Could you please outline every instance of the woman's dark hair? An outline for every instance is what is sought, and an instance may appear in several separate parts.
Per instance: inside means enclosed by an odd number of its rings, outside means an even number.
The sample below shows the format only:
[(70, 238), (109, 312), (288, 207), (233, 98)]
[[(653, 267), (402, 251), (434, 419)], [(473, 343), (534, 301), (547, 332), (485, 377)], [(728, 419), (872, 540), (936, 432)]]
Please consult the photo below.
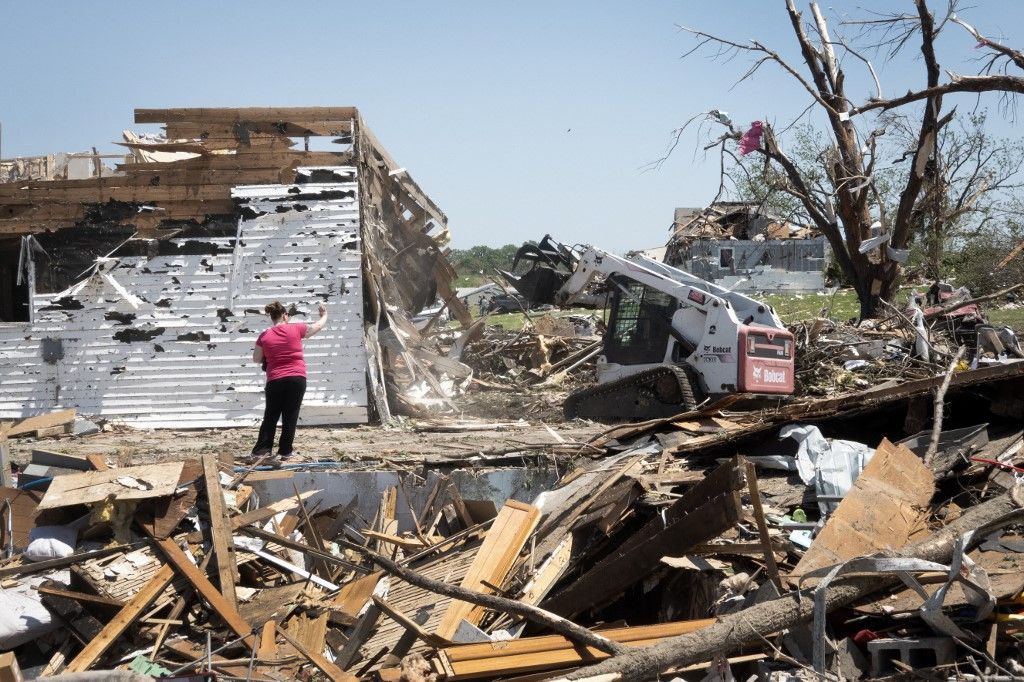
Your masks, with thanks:
[(265, 306), (265, 313), (269, 315), (275, 322), (279, 320), (287, 313), (287, 309), (278, 301), (275, 301)]

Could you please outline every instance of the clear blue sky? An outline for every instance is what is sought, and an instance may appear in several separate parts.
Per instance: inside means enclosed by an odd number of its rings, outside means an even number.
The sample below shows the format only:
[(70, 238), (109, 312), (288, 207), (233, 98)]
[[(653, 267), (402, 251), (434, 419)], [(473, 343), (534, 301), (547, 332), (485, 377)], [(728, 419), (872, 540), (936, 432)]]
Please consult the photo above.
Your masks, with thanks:
[[(783, 123), (806, 105), (806, 96), (776, 69), (767, 66), (754, 81), (730, 88), (749, 63), (744, 57), (726, 64), (703, 55), (679, 59), (694, 43), (675, 24), (697, 27), (742, 41), (755, 38), (796, 59), (795, 45), (782, 0), (600, 2), (243, 2), (72, 2), (1, 0), (0, 41), (5, 50), (0, 75), (0, 117), (3, 157), (87, 149), (94, 145), (112, 152), (123, 128), (147, 129), (131, 123), (134, 107), (356, 105), (387, 148), (449, 215), (455, 246), (514, 244), (550, 232), (566, 242), (591, 242), (617, 251), (664, 244), (674, 207), (704, 205), (714, 196), (718, 184), (716, 159), (702, 157), (696, 128), (685, 136), (673, 158), (658, 171), (642, 172), (641, 167), (662, 154), (672, 130), (695, 113), (719, 107), (740, 123), (763, 118)], [(1024, 1), (978, 0), (962, 15), (984, 32), (1024, 46)], [(914, 46), (909, 57), (888, 65), (875, 60), (888, 95), (921, 85), (923, 69)], [(972, 71), (973, 40), (953, 26), (940, 47), (942, 66), (961, 72)], [(831, 18), (841, 11), (861, 16), (860, 7), (914, 10), (910, 1), (823, 3)], [(866, 97), (871, 90), (852, 63), (851, 76)], [(1013, 123), (996, 118), (1002, 134), (1013, 133)], [(974, 98), (960, 97), (961, 108), (973, 107)]]

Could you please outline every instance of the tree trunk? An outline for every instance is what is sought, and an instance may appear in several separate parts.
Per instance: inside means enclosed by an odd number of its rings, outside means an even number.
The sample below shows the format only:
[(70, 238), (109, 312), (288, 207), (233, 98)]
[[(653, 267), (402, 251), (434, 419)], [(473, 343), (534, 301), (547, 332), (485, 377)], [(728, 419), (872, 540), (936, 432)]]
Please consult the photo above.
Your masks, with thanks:
[[(581, 668), (560, 679), (583, 680), (599, 676), (610, 682), (616, 680), (653, 680), (666, 669), (710, 660), (716, 655), (728, 655), (745, 644), (756, 642), (772, 634), (812, 619), (814, 604), (809, 591), (804, 591), (799, 599), (796, 592), (721, 617), (717, 623), (688, 634), (667, 638), (656, 644), (635, 648), (597, 664)], [(904, 548), (894, 556), (912, 557), (943, 563), (949, 562), (956, 539), (966, 531), (977, 530), (976, 539), (993, 530), (1020, 522), (1024, 512), (1022, 508), (1024, 488), (1017, 486), (1009, 492), (973, 507), (958, 519), (919, 542)], [(886, 576), (855, 577), (834, 581), (826, 593), (826, 613), (899, 583), (898, 577)]]
[(900, 269), (898, 263), (889, 262), (880, 264), (868, 263), (856, 273), (855, 288), (860, 304), (860, 319), (874, 319), (886, 312), (881, 305), (880, 300), (892, 301), (898, 290)]

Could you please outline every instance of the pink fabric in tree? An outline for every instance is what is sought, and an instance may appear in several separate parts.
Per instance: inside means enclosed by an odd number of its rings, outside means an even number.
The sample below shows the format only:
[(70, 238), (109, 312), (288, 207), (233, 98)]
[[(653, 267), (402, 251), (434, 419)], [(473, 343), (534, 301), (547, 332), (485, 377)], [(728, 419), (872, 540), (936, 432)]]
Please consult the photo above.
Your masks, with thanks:
[(763, 123), (760, 121), (754, 121), (751, 125), (750, 129), (744, 133), (740, 141), (739, 148), (740, 155), (745, 155), (753, 151), (761, 148), (761, 141), (763, 130)]

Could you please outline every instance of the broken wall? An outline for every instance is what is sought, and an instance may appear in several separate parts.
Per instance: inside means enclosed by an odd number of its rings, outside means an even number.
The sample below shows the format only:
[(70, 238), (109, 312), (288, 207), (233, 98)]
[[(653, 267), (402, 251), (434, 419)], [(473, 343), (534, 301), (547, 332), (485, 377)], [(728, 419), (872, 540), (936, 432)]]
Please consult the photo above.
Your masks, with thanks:
[(102, 259), (88, 279), (62, 293), (34, 296), (35, 324), (0, 326), (0, 372), (0, 417), (18, 417), (61, 406), (75, 406), (82, 412), (145, 427), (216, 427), (255, 424), (262, 418), (264, 374), (250, 359), (256, 335), (269, 324), (262, 307), (275, 299), (294, 304), (293, 321), (315, 320), (321, 300), (329, 306), (329, 323), (319, 335), (304, 342), (309, 378), (300, 424), (365, 422), (368, 416), (365, 374), (367, 363), (363, 331), (363, 297), (356, 168), (334, 168), (333, 183), (245, 186), (232, 191), (242, 209), (237, 238), (173, 239), (154, 244), (158, 255)]
[(778, 240), (696, 239), (685, 244), (676, 244), (669, 252), (667, 262), (704, 279), (738, 291), (782, 290), (796, 292), (810, 292), (824, 290), (825, 244), (824, 236), (811, 239), (791, 240)]

